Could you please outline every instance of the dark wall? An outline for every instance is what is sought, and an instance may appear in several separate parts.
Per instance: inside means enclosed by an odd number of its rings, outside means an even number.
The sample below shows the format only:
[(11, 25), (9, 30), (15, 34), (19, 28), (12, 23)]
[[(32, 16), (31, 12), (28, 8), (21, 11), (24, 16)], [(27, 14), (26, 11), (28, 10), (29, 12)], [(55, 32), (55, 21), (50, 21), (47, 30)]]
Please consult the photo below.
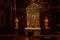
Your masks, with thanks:
[(58, 23), (60, 25), (60, 13), (59, 8), (55, 8), (51, 10), (52, 14), (51, 23), (52, 26), (50, 27), (54, 29), (54, 31), (60, 31), (60, 26), (58, 26)]

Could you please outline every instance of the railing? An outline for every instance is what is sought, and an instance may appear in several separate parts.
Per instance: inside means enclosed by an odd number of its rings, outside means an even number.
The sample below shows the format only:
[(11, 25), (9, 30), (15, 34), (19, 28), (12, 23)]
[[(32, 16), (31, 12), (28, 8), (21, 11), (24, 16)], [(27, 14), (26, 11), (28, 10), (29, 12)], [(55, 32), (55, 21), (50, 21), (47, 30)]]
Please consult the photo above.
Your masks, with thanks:
[(45, 39), (49, 39), (56, 40), (60, 40), (60, 35), (46, 35), (34, 36), (23, 36), (11, 35), (0, 35), (0, 40), (39, 40), (43, 39), (41, 40)]
[(0, 35), (0, 40), (15, 40), (16, 36), (17, 35)]
[(54, 40), (60, 40), (60, 35), (41, 35), (39, 36), (18, 36), (17, 35), (16, 40), (18, 39), (19, 40), (42, 40), (46, 39), (51, 40), (49, 39)]

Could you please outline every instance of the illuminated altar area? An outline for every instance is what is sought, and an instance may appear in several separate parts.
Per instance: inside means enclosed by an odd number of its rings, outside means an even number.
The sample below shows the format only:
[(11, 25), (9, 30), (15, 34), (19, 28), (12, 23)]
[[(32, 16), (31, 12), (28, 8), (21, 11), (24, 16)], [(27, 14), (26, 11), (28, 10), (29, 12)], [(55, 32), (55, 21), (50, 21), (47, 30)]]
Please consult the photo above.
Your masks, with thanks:
[(25, 27), (25, 31), (27, 36), (29, 32), (31, 32), (30, 35), (32, 33), (33, 36), (39, 36), (40, 34), (40, 30), (41, 30), (40, 26), (40, 22), (39, 19), (40, 21), (39, 15), (40, 17), (40, 10), (39, 12), (40, 6), (39, 5), (35, 3), (35, 0), (31, 0), (30, 6), (29, 4), (26, 8), (26, 10), (27, 14), (26, 12), (27, 17), (26, 15), (27, 19), (27, 27)]

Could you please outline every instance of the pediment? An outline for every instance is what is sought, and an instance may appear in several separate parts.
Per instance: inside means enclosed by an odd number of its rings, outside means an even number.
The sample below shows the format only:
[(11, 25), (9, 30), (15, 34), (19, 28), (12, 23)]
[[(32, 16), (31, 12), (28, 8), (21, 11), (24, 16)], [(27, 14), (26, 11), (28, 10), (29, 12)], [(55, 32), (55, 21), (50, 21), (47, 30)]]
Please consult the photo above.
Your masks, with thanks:
[(37, 9), (40, 9), (40, 6), (38, 4), (34, 3), (32, 4), (27, 6), (26, 10), (35, 9), (33, 10)]

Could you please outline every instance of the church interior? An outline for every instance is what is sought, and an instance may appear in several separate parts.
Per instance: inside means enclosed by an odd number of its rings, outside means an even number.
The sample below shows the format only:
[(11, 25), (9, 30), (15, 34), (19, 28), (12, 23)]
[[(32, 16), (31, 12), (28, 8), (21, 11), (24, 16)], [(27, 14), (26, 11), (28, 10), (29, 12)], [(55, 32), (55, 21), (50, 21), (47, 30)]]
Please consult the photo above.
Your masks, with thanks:
[(59, 0), (0, 0), (0, 40), (60, 40), (60, 9), (59, 11), (60, 8), (60, 4), (59, 6), (60, 2)]

